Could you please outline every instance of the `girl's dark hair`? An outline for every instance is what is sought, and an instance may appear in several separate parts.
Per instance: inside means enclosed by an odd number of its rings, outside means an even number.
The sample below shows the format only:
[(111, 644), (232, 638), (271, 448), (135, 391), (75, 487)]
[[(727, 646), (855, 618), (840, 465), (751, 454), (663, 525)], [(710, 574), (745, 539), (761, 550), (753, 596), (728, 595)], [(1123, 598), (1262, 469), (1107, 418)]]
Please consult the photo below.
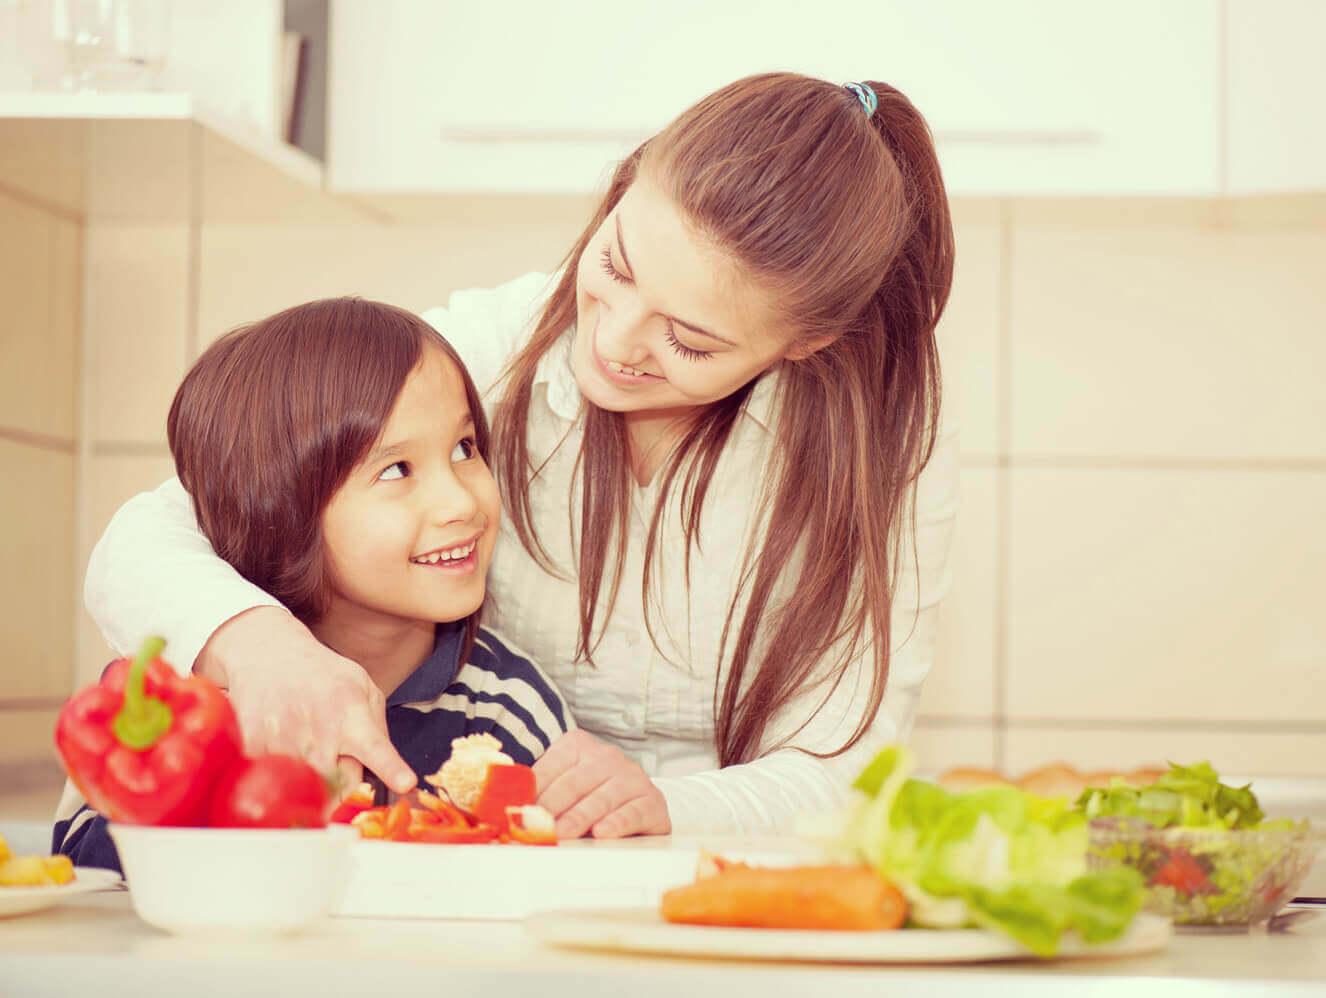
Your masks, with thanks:
[[(329, 606), (330, 582), (322, 535), (322, 513), (342, 484), (379, 438), (405, 382), (429, 348), (443, 351), (460, 373), (475, 426), (477, 449), (488, 460), (489, 432), (482, 405), (470, 375), (452, 346), (419, 316), (390, 305), (349, 297), (305, 303), (226, 334), (205, 351), (177, 390), (168, 418), (168, 438), (180, 480), (192, 497), (199, 525), (219, 556), (309, 624), (317, 621)], [(482, 607), (466, 620), (466, 648), (476, 632)]]

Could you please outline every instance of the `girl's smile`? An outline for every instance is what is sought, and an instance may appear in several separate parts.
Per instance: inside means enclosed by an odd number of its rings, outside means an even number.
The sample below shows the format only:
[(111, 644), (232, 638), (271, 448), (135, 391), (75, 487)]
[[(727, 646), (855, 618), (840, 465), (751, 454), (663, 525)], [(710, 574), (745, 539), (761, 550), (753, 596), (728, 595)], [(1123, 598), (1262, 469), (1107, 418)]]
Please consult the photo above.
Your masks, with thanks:
[(481, 534), (476, 534), (467, 541), (457, 545), (439, 548), (411, 558), (411, 563), (416, 566), (439, 569), (462, 574), (473, 572), (477, 564), (476, 552)]

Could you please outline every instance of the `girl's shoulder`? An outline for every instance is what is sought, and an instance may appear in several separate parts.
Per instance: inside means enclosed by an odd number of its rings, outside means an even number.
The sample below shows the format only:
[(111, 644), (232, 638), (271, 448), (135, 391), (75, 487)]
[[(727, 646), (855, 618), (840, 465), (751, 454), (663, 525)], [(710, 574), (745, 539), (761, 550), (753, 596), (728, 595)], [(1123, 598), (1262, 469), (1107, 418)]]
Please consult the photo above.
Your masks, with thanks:
[(500, 692), (537, 706), (539, 713), (546, 711), (564, 731), (573, 725), (569, 710), (555, 684), (533, 659), (498, 632), (481, 625), (467, 660), (461, 667), (468, 684), (483, 694)]
[(425, 311), (421, 316), (450, 342), (466, 365), (481, 395), (486, 395), (510, 359), (529, 338), (556, 283), (557, 277), (541, 273), (530, 273), (494, 288), (459, 290), (451, 295), (446, 305)]

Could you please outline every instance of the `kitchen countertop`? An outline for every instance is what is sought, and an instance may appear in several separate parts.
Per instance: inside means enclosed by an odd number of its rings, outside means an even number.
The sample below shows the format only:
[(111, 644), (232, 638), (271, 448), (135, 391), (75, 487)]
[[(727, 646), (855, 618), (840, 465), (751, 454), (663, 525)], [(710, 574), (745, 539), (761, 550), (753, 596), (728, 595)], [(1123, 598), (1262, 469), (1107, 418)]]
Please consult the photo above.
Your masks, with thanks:
[(370, 995), (444, 993), (485, 997), (628, 995), (639, 998), (759, 993), (762, 998), (823, 993), (830, 989), (836, 998), (854, 995), (998, 996), (1051, 996), (1138, 995), (1137, 987), (1163, 986), (1165, 995), (1320, 995), (1326, 982), (1326, 916), (1303, 917), (1286, 932), (1233, 935), (1176, 935), (1165, 952), (1123, 959), (933, 967), (842, 966), (695, 960), (561, 950), (540, 945), (516, 922), (335, 919), (301, 935), (269, 940), (172, 937), (152, 929), (134, 915), (126, 892), (82, 896), (52, 910), (0, 921), (0, 993), (7, 996), (73, 994), (151, 996), (242, 994), (247, 998), (308, 993)]

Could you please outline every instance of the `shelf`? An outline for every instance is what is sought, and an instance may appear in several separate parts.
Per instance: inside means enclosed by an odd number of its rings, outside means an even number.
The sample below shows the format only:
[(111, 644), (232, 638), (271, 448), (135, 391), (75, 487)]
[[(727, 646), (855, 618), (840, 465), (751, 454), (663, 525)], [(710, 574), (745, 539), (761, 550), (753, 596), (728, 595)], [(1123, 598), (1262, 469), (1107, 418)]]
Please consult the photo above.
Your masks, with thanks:
[(227, 223), (378, 221), (381, 213), (351, 198), (326, 192), (323, 165), (300, 150), (207, 110), (184, 93), (118, 94), (21, 94), (0, 94), (0, 190), (64, 217), (161, 223), (196, 222)]

